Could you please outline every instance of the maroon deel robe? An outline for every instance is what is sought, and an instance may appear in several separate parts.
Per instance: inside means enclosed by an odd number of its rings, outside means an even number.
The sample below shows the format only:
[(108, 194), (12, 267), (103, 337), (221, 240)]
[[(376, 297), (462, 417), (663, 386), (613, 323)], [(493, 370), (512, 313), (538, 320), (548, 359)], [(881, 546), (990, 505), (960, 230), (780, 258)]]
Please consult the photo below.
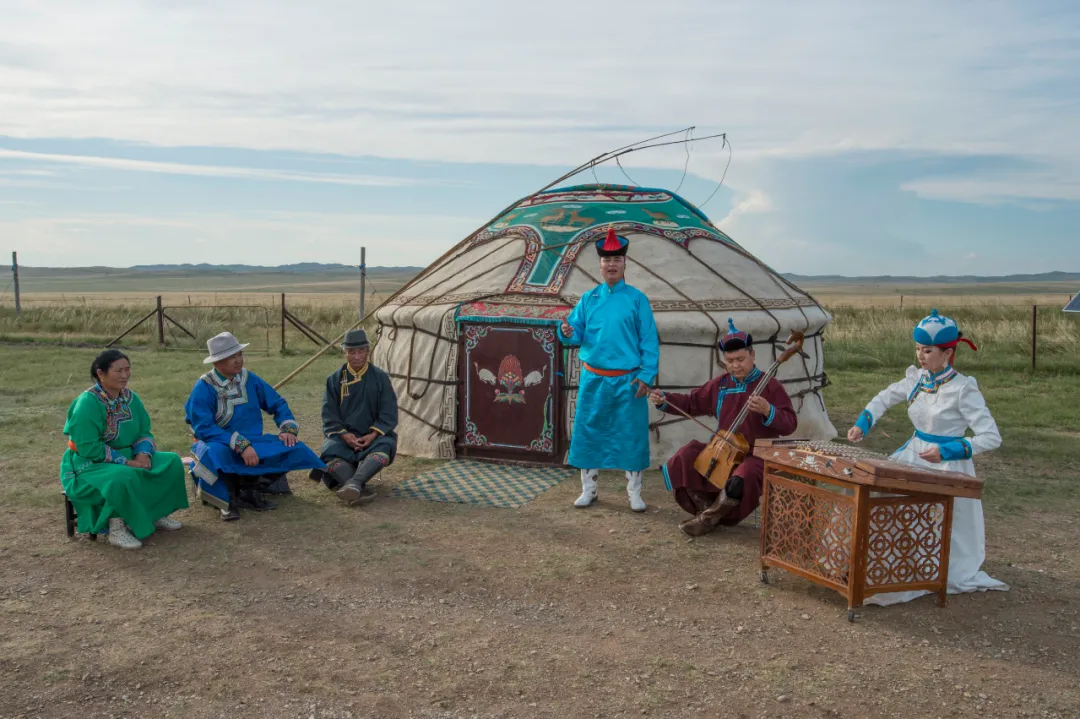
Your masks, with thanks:
[[(681, 416), (670, 404), (695, 417), (711, 415), (718, 418), (720, 430), (728, 430), (764, 375), (756, 367), (748, 377), (746, 383), (740, 383), (727, 374), (715, 378), (688, 394), (666, 393), (666, 404), (660, 409), (669, 414)], [(697, 509), (686, 490), (693, 490), (709, 497), (711, 503), (719, 494), (719, 489), (707, 480), (693, 468), (694, 461), (707, 444), (694, 440), (682, 447), (662, 468), (668, 489), (672, 490), (676, 501), (687, 512), (697, 515)], [(789, 397), (779, 381), (774, 378), (770, 380), (760, 395), (775, 408), (771, 419), (755, 412), (749, 412), (738, 432), (746, 439), (752, 452), (756, 440), (760, 438), (776, 438), (793, 434), (797, 426), (797, 418)], [(723, 524), (734, 525), (752, 513), (760, 503), (764, 462), (750, 453), (733, 472), (743, 480), (743, 495), (738, 510), (723, 520)]]

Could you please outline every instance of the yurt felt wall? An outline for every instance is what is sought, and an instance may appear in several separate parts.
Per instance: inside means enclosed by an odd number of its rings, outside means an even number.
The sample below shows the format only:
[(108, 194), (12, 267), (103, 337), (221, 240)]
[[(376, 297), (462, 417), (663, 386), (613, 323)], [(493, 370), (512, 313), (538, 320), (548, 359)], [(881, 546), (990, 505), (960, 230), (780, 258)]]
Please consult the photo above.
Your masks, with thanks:
[[(649, 296), (661, 341), (658, 387), (685, 392), (724, 371), (715, 345), (730, 319), (754, 335), (759, 367), (769, 367), (792, 329), (805, 331), (804, 355), (784, 363), (777, 376), (792, 397), (799, 416), (798, 437), (830, 438), (836, 435), (819, 392), (824, 382), (821, 333), (831, 318), (817, 302), (756, 260), (684, 200), (665, 190), (593, 185), (550, 191), (526, 200), (500, 215), (484, 230), (459, 244), (384, 304), (376, 313), (379, 337), (372, 360), (389, 372), (400, 400), (399, 452), (412, 456), (454, 458), (461, 387), (458, 360), (460, 323), (518, 323), (531, 326), (553, 326), (563, 319), (582, 294), (598, 284), (598, 259), (592, 244), (611, 224), (630, 241), (626, 281)], [(657, 465), (689, 439), (703, 439), (704, 431), (693, 422), (652, 411), (652, 460)], [(565, 367), (562, 428), (570, 438), (580, 369), (576, 351), (570, 350)]]

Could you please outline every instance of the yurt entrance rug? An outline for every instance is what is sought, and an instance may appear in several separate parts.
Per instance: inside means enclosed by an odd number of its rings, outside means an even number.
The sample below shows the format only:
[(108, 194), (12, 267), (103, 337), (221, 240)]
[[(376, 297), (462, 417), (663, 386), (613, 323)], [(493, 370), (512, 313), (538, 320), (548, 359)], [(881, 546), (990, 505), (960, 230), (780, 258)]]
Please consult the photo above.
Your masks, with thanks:
[(438, 467), (415, 476), (395, 486), (392, 491), (394, 496), (422, 499), (433, 501), (511, 508), (520, 507), (561, 481), (570, 477), (573, 471), (561, 468), (509, 466), (464, 460), (451, 460)]

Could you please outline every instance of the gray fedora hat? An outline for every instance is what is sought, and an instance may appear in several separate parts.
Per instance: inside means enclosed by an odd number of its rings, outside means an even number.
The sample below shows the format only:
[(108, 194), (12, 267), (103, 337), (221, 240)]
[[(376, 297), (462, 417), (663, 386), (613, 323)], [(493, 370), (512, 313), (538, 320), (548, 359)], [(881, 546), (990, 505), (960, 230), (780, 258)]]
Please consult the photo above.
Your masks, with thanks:
[(249, 345), (240, 343), (230, 332), (223, 332), (214, 337), (210, 338), (207, 342), (209, 356), (204, 360), (204, 364), (211, 364), (228, 358), (240, 352)]
[(366, 333), (363, 329), (355, 329), (347, 331), (341, 344), (342, 349), (357, 349), (370, 346)]

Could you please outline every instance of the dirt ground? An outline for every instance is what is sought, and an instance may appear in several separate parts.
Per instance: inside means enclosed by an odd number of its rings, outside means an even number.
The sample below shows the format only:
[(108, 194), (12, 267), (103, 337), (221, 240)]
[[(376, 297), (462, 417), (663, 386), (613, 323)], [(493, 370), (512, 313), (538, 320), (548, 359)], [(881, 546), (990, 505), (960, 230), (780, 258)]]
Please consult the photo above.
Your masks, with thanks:
[(633, 514), (616, 475), (602, 478), (600, 504), (582, 511), (570, 506), (579, 489), (575, 479), (561, 483), (517, 511), (392, 498), (389, 486), (413, 474), (418, 464), (404, 459), (382, 474), (377, 503), (354, 511), (298, 472), (290, 476), (295, 493), (270, 514), (245, 513), (240, 522), (221, 523), (212, 509), (197, 505), (177, 515), (185, 529), (156, 535), (134, 553), (64, 535), (61, 505), (17, 513), (0, 535), (0, 717), (698, 717), (1080, 717), (1080, 615), (1077, 519), (1070, 515), (989, 516), (987, 571), (1012, 585), (1011, 591), (956, 597), (942, 610), (929, 598), (892, 608), (866, 608), (849, 624), (842, 597), (775, 569), (769, 586), (759, 583), (757, 528), (743, 525), (691, 542), (677, 532), (678, 515), (656, 474), (646, 477), (647, 513)]

